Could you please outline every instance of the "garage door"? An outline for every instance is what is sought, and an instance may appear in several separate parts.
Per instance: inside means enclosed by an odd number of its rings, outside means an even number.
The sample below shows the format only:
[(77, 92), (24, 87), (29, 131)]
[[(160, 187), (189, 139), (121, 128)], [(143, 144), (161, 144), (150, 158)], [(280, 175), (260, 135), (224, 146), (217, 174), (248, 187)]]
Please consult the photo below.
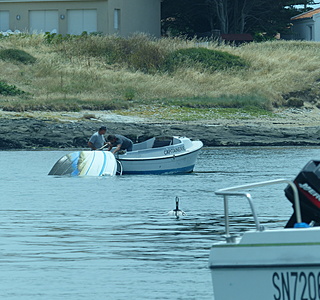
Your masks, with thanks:
[(45, 10), (41, 11), (29, 11), (29, 29), (31, 33), (38, 32), (50, 32), (55, 30), (58, 34), (59, 30), (58, 19), (58, 11), (52, 10)]
[(9, 11), (0, 11), (0, 31), (5, 31), (9, 30)]
[(81, 33), (85, 31), (89, 33), (92, 32), (97, 32), (97, 11), (92, 9), (93, 10), (68, 10), (67, 14), (68, 26), (68, 34), (80, 35)]

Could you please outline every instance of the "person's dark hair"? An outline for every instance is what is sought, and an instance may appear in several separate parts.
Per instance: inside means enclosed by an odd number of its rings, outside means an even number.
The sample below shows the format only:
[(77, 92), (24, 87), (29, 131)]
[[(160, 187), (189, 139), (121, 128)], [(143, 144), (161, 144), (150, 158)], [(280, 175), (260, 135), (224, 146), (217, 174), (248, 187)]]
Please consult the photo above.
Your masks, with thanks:
[(101, 130), (106, 131), (106, 126), (101, 126), (99, 129), (99, 131), (103, 131)]
[(116, 138), (115, 135), (108, 135), (107, 140), (110, 141), (115, 139)]

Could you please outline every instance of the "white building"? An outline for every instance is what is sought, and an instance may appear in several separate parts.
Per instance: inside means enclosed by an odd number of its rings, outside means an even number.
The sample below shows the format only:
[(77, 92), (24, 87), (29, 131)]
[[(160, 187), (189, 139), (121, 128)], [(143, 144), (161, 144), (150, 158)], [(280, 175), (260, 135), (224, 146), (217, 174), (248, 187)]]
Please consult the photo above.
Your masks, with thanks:
[(118, 34), (122, 36), (127, 36), (136, 32), (143, 32), (158, 37), (160, 36), (160, 12), (161, 0), (55, 0), (0, 0), (0, 31), (15, 30), (32, 33), (37, 32), (49, 32), (54, 31), (63, 35), (68, 34), (80, 34), (84, 31), (89, 32), (100, 32), (104, 34)]
[(298, 15), (292, 18), (291, 19), (293, 25), (292, 27), (293, 39), (297, 40), (316, 41), (320, 41), (320, 8), (315, 9)]

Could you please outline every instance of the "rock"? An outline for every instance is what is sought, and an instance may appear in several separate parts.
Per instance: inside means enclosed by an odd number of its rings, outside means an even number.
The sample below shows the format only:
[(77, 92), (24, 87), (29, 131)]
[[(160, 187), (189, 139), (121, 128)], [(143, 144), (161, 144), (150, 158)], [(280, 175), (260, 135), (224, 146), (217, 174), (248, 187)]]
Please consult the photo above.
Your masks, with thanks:
[[(320, 129), (318, 126), (302, 127), (260, 126), (252, 124), (239, 126), (233, 125), (211, 126), (213, 125), (180, 123), (173, 124), (165, 123), (161, 124), (145, 123), (133, 123), (105, 122), (107, 129), (107, 134), (119, 133), (130, 138), (135, 142), (140, 142), (154, 136), (186, 136), (192, 139), (201, 140), (205, 146), (211, 147), (228, 146), (278, 146), (311, 145), (320, 145)], [(87, 120), (71, 123), (63, 123), (30, 119), (0, 119), (0, 150), (21, 149), (64, 148), (87, 148), (87, 142), (91, 135), (101, 126), (101, 122), (85, 121)]]
[(8, 138), (0, 137), (0, 150), (15, 149), (22, 149), (23, 147), (23, 145), (18, 141), (13, 140)]

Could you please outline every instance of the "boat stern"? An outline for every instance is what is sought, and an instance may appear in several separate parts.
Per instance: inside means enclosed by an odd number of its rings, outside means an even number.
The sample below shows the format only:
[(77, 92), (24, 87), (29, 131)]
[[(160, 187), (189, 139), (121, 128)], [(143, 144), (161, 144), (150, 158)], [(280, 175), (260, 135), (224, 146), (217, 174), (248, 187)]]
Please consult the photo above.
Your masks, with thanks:
[(277, 299), (316, 299), (320, 296), (318, 287), (320, 283), (320, 260), (318, 254), (320, 250), (320, 242), (317, 242), (320, 235), (320, 227), (303, 229), (290, 229), (272, 230), (260, 232), (248, 232), (244, 234), (242, 238), (233, 243), (218, 243), (213, 245), (210, 252), (209, 265), (211, 272), (214, 294), (216, 300), (247, 299), (258, 300)]

